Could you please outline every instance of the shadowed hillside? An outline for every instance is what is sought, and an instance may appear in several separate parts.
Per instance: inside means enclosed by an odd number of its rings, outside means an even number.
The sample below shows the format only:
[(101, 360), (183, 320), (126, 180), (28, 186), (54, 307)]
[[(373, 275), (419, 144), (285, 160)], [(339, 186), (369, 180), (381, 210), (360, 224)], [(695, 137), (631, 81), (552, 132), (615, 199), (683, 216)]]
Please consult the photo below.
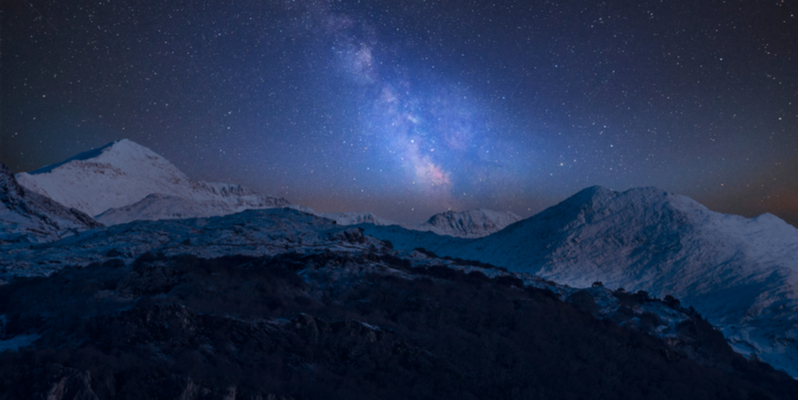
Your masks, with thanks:
[(527, 286), (509, 275), (492, 279), (479, 272), (464, 273), (435, 263), (416, 267), (406, 259), (383, 252), (346, 253), (326, 252), (314, 255), (286, 254), (271, 258), (228, 257), (206, 260), (190, 256), (166, 257), (149, 253), (128, 264), (114, 259), (80, 269), (67, 268), (47, 278), (20, 279), (0, 287), (0, 312), (6, 316), (2, 340), (28, 336), (33, 347), (0, 354), (0, 398), (198, 399), (315, 398), (453, 398), (543, 398), (707, 399), (796, 398), (796, 381), (755, 360), (748, 361), (730, 349), (719, 332), (697, 315), (681, 324), (681, 339), (670, 343), (641, 332), (637, 326), (659, 323), (657, 315), (633, 315), (637, 303), (655, 301), (644, 296), (617, 294), (622, 305), (615, 320), (598, 320), (593, 314), (598, 306), (590, 295), (574, 294), (566, 302), (550, 291)]

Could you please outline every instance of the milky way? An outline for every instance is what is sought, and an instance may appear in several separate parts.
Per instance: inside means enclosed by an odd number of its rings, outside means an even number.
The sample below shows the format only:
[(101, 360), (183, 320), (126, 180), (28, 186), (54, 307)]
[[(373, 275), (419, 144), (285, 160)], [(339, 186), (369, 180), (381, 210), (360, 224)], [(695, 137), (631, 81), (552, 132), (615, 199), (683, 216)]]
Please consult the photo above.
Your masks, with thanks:
[(406, 195), (422, 196), (450, 209), (463, 209), (460, 198), (474, 192), (489, 179), (488, 174), (499, 175), (512, 173), (516, 153), (500, 146), (501, 140), (487, 122), (491, 117), (487, 105), (459, 83), (440, 77), (431, 72), (412, 70), (400, 50), (388, 51), (392, 44), (385, 44), (369, 23), (335, 11), (325, 2), (288, 2), (288, 8), (299, 7), (302, 14), (312, 19), (298, 19), (317, 39), (330, 46), (329, 54), (335, 69), (344, 79), (352, 84), (357, 101), (359, 134), (355, 140), (368, 151), (362, 156), (380, 170), (401, 170), (393, 178), (401, 181)]
[(401, 222), (418, 222), (439, 211), (483, 207), (530, 215), (586, 187), (599, 184), (617, 190), (650, 185), (689, 196), (715, 210), (753, 216), (768, 211), (797, 224), (797, 3), (756, 4), (726, 1), (692, 2), (536, 2), (340, 1), (308, 0), (265, 2), (176, 1), (165, 4), (136, 0), (82, 4), (41, 0), (4, 2), (2, 17), (2, 111), (0, 129), (0, 159), (15, 171), (29, 171), (119, 138), (128, 138), (160, 153), (193, 178), (238, 183), (323, 211), (369, 211)]

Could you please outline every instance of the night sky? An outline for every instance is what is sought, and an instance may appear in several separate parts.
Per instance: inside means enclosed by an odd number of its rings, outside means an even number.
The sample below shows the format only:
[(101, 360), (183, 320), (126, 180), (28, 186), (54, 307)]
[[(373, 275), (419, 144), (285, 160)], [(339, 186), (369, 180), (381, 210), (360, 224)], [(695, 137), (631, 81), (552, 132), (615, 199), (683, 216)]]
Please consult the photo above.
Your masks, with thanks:
[(238, 183), (322, 211), (368, 211), (399, 222), (420, 222), (436, 212), (484, 207), (530, 216), (588, 186), (600, 185), (617, 190), (650, 185), (688, 196), (717, 211), (753, 216), (769, 211), (797, 226), (798, 141), (797, 94), (797, 1), (554, 1), (335, 1), (313, 0), (255, 1), (85, 1), (13, 0), (2, 2), (0, 159), (16, 172), (33, 170), (114, 140), (128, 138), (166, 157), (193, 179)]

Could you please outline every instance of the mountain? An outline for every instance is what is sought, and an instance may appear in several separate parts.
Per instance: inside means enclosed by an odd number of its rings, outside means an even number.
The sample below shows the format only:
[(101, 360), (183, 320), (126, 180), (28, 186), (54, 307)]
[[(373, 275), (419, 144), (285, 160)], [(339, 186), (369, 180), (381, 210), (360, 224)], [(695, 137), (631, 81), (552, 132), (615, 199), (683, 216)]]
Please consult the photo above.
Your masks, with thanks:
[(218, 216), (236, 213), (248, 209), (262, 209), (288, 206), (290, 203), (286, 200), (256, 193), (242, 187), (219, 183), (210, 183), (195, 181), (191, 190), (180, 195), (167, 195), (159, 193), (148, 194), (144, 199), (132, 204), (107, 210), (96, 216), (97, 220), (107, 225), (121, 224), (137, 220), (151, 220), (174, 219)]
[(397, 249), (422, 247), (437, 254), (488, 263), (514, 271), (526, 272), (575, 287), (586, 287), (598, 281), (612, 288), (623, 288), (630, 292), (642, 290), (660, 298), (670, 295), (695, 308), (721, 329), (735, 350), (746, 355), (753, 354), (797, 377), (797, 229), (769, 214), (750, 219), (713, 212), (691, 199), (652, 188), (633, 189), (622, 193), (593, 186), (536, 215), (489, 236), (472, 240), (449, 238), (404, 230), (398, 227), (375, 227), (362, 225), (368, 235), (391, 241)]
[(89, 216), (75, 209), (69, 209), (44, 196), (27, 190), (18, 184), (10, 169), (4, 164), (0, 162), (0, 243), (35, 243), (54, 240), (83, 230), (102, 226)]
[[(167, 160), (149, 149), (125, 138), (77, 155), (62, 162), (27, 173), (20, 173), (15, 176), (21, 186), (50, 198), (69, 208), (75, 208), (93, 216), (98, 221), (106, 225), (120, 224), (138, 220), (154, 220), (220, 216), (245, 210), (291, 206), (296, 209), (336, 221), (342, 225), (369, 223), (381, 226), (397, 224), (367, 212), (318, 213), (306, 207), (290, 204), (287, 200), (257, 193), (238, 185), (191, 180)], [(474, 238), (487, 235), (521, 219), (513, 213), (479, 209), (463, 212), (448, 212), (435, 215), (425, 223), (407, 227), (414, 230), (428, 231), (443, 235)]]
[(48, 197), (68, 207), (75, 208), (93, 216), (105, 224), (117, 224), (143, 219), (149, 220), (188, 217), (203, 217), (228, 214), (251, 208), (281, 207), (290, 204), (286, 200), (257, 193), (237, 185), (204, 182), (191, 180), (168, 161), (151, 150), (126, 139), (122, 139), (99, 148), (82, 153), (60, 163), (44, 167), (29, 173), (20, 173), (15, 176), (20, 185), (32, 191)]
[(424, 223), (410, 229), (432, 232), (441, 235), (446, 235), (464, 238), (474, 238), (486, 236), (502, 229), (509, 225), (521, 220), (522, 218), (511, 212), (501, 212), (480, 208), (478, 209), (460, 212), (449, 211), (437, 214)]
[(322, 212), (324, 213), (314, 213), (318, 216), (336, 221), (339, 225), (351, 225), (367, 223), (379, 226), (396, 225), (396, 223), (392, 221), (384, 219), (368, 212), (332, 212), (328, 213)]
[(693, 310), (646, 296), (614, 291), (600, 285), (578, 289), (485, 264), (441, 258), (424, 251), (393, 249), (390, 243), (363, 234), (363, 230), (287, 208), (246, 211), (218, 217), (135, 222), (89, 230), (55, 242), (33, 246), (5, 245), (0, 253), (0, 333), (0, 398), (223, 398), (471, 398), (627, 398), (796, 399), (797, 381), (757, 360), (748, 360), (732, 351), (718, 331)]
[(462, 212), (448, 211), (434, 215), (423, 224), (400, 224), (377, 216), (368, 212), (354, 212), (320, 213), (305, 207), (291, 207), (318, 216), (336, 221), (340, 225), (347, 225), (370, 224), (377, 226), (388, 226), (397, 225), (409, 230), (434, 233), (438, 235), (462, 238), (474, 238), (483, 237), (498, 231), (511, 224), (520, 220), (519, 216), (510, 212), (500, 212), (481, 208)]
[(289, 207), (314, 215), (332, 220), (341, 225), (371, 224), (377, 226), (400, 226), (409, 230), (434, 233), (438, 235), (465, 238), (473, 238), (482, 237), (498, 231), (511, 224), (518, 221), (522, 218), (510, 212), (501, 212), (485, 209), (478, 209), (460, 212), (449, 211), (437, 214), (424, 223), (420, 224), (402, 224), (385, 219), (368, 212), (317, 212), (307, 207), (291, 205)]

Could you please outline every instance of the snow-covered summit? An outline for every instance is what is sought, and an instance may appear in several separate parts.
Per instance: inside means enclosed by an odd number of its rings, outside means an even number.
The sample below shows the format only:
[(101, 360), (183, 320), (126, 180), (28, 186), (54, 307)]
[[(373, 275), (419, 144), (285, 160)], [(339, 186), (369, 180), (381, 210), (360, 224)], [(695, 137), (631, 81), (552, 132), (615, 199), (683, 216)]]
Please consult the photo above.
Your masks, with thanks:
[(110, 208), (125, 206), (140, 200), (151, 193), (177, 194), (183, 189), (192, 187), (191, 181), (171, 163), (151, 150), (126, 139), (122, 139), (108, 144), (102, 147), (81, 153), (60, 163), (44, 167), (29, 173), (20, 173), (16, 175), (18, 181), (22, 186), (52, 199), (68, 207), (74, 207), (90, 215), (97, 215)]
[(694, 307), (722, 330), (735, 349), (745, 355), (754, 354), (797, 377), (797, 302), (798, 230), (770, 214), (752, 218), (716, 213), (687, 197), (673, 194), (654, 188), (640, 188), (619, 192), (600, 187), (590, 187), (536, 215), (483, 238), (471, 240), (426, 236), (396, 228), (364, 227), (368, 234), (391, 241), (396, 248), (421, 246), (438, 254), (485, 262), (515, 271), (531, 273), (570, 286), (587, 287), (597, 280), (612, 288), (622, 287), (628, 291), (643, 290), (658, 298), (671, 295)]
[(105, 224), (115, 224), (144, 219), (150, 220), (189, 217), (204, 217), (234, 213), (245, 209), (278, 207), (290, 204), (286, 200), (257, 193), (237, 185), (204, 182), (191, 180), (167, 160), (149, 149), (125, 138), (102, 147), (85, 152), (57, 164), (51, 165), (29, 173), (20, 173), (16, 176), (21, 186), (48, 197), (68, 207), (73, 207), (94, 216)]
[(29, 191), (18, 184), (14, 176), (5, 164), (0, 163), (0, 243), (7, 242), (38, 242), (55, 240), (82, 230), (100, 226), (97, 222), (87, 215), (75, 209), (69, 209), (44, 196)]
[(483, 237), (498, 231), (509, 225), (521, 220), (522, 218), (515, 214), (510, 212), (501, 212), (481, 208), (477, 209), (459, 212), (449, 211), (437, 214), (424, 223), (412, 228), (416, 230), (432, 232), (441, 235), (446, 235), (464, 238), (472, 238)]

